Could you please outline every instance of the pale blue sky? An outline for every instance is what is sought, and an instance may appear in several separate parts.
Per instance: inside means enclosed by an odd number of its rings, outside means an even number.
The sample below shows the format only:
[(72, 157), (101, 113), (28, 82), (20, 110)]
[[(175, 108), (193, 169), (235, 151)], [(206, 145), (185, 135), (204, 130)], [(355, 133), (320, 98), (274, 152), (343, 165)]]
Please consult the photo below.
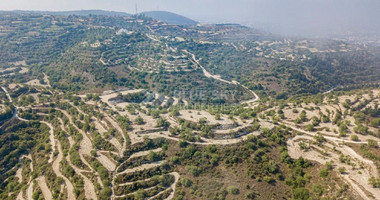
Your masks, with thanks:
[(120, 11), (131, 13), (135, 13), (135, 6), (137, 3), (139, 11), (163, 10), (174, 12), (186, 16), (204, 23), (215, 23), (234, 22), (264, 28), (273, 32), (288, 33), (308, 33), (336, 31), (357, 31), (366, 30), (376, 32), (380, 32), (380, 0), (0, 0), (0, 10), (44, 10), (55, 11), (89, 9), (98, 9)]

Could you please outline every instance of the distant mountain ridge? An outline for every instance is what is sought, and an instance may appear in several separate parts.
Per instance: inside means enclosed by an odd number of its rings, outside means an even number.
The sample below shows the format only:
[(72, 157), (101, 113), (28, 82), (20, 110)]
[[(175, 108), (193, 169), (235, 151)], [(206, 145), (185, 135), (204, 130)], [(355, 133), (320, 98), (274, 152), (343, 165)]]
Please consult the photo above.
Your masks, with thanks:
[(148, 12), (142, 12), (141, 14), (146, 16), (149, 17), (165, 22), (169, 24), (182, 25), (196, 25), (200, 23), (196, 21), (186, 17), (171, 12), (163, 11), (150, 11)]
[(19, 10), (15, 10), (13, 11), (0, 11), (0, 13), (9, 13), (28, 14), (33, 14), (37, 13), (38, 14), (57, 15), (65, 15), (63, 16), (72, 15), (84, 16), (91, 15), (95, 15), (114, 16), (131, 16), (131, 14), (123, 12), (110, 11), (100, 10), (84, 10), (64, 11), (33, 11)]
[[(18, 10), (14, 10), (12, 11), (0, 11), (0, 13), (6, 13), (29, 14), (36, 14), (57, 15), (61, 15), (65, 16), (72, 15), (84, 16), (91, 15), (116, 16), (120, 16), (124, 17), (127, 16), (131, 16), (133, 15), (125, 12), (110, 11), (100, 10), (85, 10), (63, 11), (38, 11)], [(196, 25), (200, 23), (196, 21), (178, 14), (166, 11), (147, 11), (149, 12), (145, 12), (139, 13), (142, 15), (171, 24), (178, 25)]]

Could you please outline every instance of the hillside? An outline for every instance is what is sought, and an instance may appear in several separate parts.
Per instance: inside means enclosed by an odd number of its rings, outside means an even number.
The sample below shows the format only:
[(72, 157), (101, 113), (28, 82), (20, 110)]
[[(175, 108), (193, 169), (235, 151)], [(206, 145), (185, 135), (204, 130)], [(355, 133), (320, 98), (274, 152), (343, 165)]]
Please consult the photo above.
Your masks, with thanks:
[(61, 15), (43, 15), (36, 13), (0, 13), (0, 199), (70, 199), (128, 200), (247, 199), (291, 199), (298, 200), (321, 199), (380, 199), (380, 108), (380, 66), (379, 48), (333, 40), (276, 37), (241, 25), (227, 24), (188, 26), (168, 24), (145, 16)]
[(197, 25), (198, 23), (198, 22), (188, 18), (171, 12), (163, 11), (151, 11), (147, 12), (142, 12), (141, 14), (146, 16), (149, 17), (165, 22), (169, 24), (182, 25)]

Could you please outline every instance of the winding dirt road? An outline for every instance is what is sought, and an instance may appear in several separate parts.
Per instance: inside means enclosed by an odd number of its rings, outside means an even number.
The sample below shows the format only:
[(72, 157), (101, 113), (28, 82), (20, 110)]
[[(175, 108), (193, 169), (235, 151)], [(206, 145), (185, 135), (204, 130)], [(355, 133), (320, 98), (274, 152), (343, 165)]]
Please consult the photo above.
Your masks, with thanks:
[(6, 88), (5, 87), (1, 87), (1, 89), (5, 92), (7, 97), (8, 97), (10, 103), (11, 102), (12, 103), (13, 102), (11, 97)]
[(46, 180), (44, 176), (40, 176), (42, 177), (37, 178), (37, 182), (41, 190), (45, 200), (53, 200), (53, 197), (51, 192), (46, 183)]

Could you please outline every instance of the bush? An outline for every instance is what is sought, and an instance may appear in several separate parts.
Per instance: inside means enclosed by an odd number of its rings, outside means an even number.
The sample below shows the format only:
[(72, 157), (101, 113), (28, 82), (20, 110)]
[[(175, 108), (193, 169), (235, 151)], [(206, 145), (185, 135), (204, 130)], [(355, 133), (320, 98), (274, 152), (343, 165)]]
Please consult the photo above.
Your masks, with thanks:
[(352, 141), (359, 141), (359, 139), (357, 135), (351, 135), (350, 137)]
[(160, 127), (167, 128), (170, 126), (170, 122), (167, 121), (167, 120), (160, 117), (160, 119), (159, 117), (156, 121), (156, 127)]
[(276, 180), (270, 176), (264, 176), (263, 180), (268, 183), (272, 183)]
[(369, 146), (373, 148), (377, 148), (378, 147), (378, 143), (374, 140), (370, 139), (367, 140)]
[(309, 131), (315, 131), (314, 125), (313, 124), (309, 124), (306, 126), (306, 130)]
[(201, 170), (196, 166), (189, 165), (185, 167), (185, 168), (187, 172), (194, 176), (199, 176), (199, 175), (201, 172)]
[(301, 120), (301, 121), (305, 122), (308, 121), (306, 113), (307, 112), (303, 110), (300, 114), (299, 117)]
[(183, 140), (179, 140), (178, 144), (180, 148), (185, 148), (187, 146), (187, 142)]
[(316, 117), (314, 117), (316, 116), (312, 117), (312, 123), (314, 126), (318, 126), (319, 125), (321, 121)]
[(254, 192), (249, 192), (245, 195), (246, 199), (252, 200), (255, 199), (256, 195)]
[(366, 126), (364, 126), (360, 124), (358, 126), (354, 128), (354, 131), (359, 134), (366, 135), (368, 134), (368, 127)]
[(330, 122), (330, 118), (328, 116), (324, 115), (322, 117), (322, 121), (323, 123), (327, 123)]
[(316, 142), (320, 144), (326, 142), (326, 139), (320, 134), (318, 134), (314, 136), (315, 140), (316, 140)]
[(308, 147), (306, 143), (302, 141), (298, 144), (301, 149), (304, 150), (308, 149)]
[(297, 188), (293, 190), (292, 193), (293, 198), (299, 200), (308, 200), (310, 198), (310, 194), (308, 190), (305, 188)]
[(140, 189), (135, 193), (134, 198), (137, 200), (144, 200), (147, 195), (145, 191), (146, 190)]
[(340, 174), (344, 174), (346, 171), (345, 167), (339, 167), (338, 170), (340, 173)]
[(380, 126), (380, 118), (376, 118), (371, 121), (371, 126), (376, 127)]
[(161, 159), (161, 155), (160, 157), (156, 152), (150, 151), (149, 152), (147, 156), (147, 159), (152, 162), (153, 162), (157, 161)]
[(327, 177), (329, 173), (327, 168), (323, 169), (320, 171), (320, 177), (325, 178)]
[(339, 124), (339, 136), (341, 137), (345, 137), (347, 133), (347, 131), (348, 129), (346, 124), (342, 123), (341, 124), (340, 126)]
[(228, 193), (234, 195), (240, 194), (238, 193), (240, 192), (239, 189), (234, 186), (229, 186), (227, 189)]
[(182, 186), (187, 187), (191, 187), (191, 186), (193, 183), (191, 180), (185, 177), (184, 178), (180, 178), (182, 179), (178, 182), (180, 182)]
[(373, 177), (370, 177), (368, 181), (370, 185), (371, 185), (375, 188), (380, 188), (380, 179), (378, 178), (376, 178), (372, 176)]
[(112, 194), (112, 190), (110, 188), (106, 187), (105, 187), (101, 190), (100, 195), (100, 199), (105, 200), (109, 199)]
[(316, 195), (321, 196), (323, 193), (323, 189), (321, 185), (314, 185), (313, 187), (313, 191)]
[(145, 122), (143, 118), (141, 116), (137, 116), (135, 120), (134, 119), (135, 124), (140, 125), (145, 124)]

